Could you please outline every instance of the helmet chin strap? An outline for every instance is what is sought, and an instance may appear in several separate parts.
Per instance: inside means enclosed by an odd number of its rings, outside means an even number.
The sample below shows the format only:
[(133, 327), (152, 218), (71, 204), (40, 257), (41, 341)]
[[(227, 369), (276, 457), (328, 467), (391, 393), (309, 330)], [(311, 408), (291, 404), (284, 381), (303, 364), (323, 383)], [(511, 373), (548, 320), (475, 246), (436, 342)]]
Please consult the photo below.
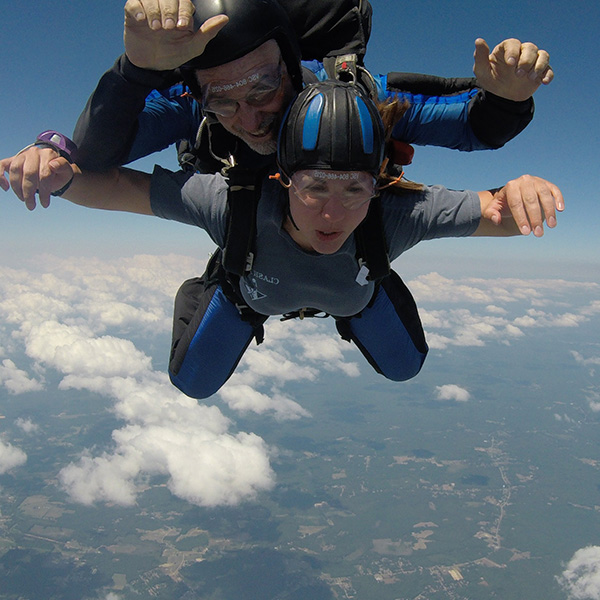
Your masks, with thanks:
[(291, 213), (290, 205), (289, 200), (289, 194), (288, 197), (288, 201), (286, 211), (286, 216), (290, 221), (294, 228), (298, 231), (301, 231), (295, 222)]
[(279, 182), (286, 190), (288, 194), (288, 201), (286, 207), (286, 218), (289, 218), (290, 222), (297, 231), (300, 231), (292, 216), (291, 211), (289, 199), (289, 190), (291, 187), (291, 180), (286, 174), (287, 182), (284, 183), (282, 173), (279, 172), (273, 175), (269, 175), (269, 179), (275, 180)]

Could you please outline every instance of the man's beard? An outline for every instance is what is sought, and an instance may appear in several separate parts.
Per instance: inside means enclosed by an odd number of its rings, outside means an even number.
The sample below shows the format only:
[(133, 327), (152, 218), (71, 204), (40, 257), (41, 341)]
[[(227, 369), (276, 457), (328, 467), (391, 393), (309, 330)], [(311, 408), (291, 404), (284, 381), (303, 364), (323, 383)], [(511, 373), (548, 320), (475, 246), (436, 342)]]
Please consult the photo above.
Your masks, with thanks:
[(269, 138), (261, 141), (254, 139), (254, 137), (244, 130), (235, 128), (232, 133), (240, 138), (255, 152), (262, 155), (268, 155), (277, 152), (277, 133), (279, 128), (280, 118), (279, 114), (273, 114), (262, 122), (258, 132), (263, 134), (270, 133)]

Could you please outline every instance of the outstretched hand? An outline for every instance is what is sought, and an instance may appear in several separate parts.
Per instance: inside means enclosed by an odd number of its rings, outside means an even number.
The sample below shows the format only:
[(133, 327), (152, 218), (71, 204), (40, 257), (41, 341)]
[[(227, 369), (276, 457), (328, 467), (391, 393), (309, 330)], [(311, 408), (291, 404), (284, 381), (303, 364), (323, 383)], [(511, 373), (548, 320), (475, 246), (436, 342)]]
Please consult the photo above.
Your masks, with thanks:
[(153, 70), (170, 70), (175, 69), (202, 54), (206, 46), (228, 22), (227, 15), (218, 15), (206, 20), (198, 30), (194, 31), (193, 22), (194, 6), (190, 0), (127, 0), (125, 7), (125, 24), (124, 37), (126, 54), (131, 62), (138, 67)]
[(522, 43), (516, 39), (507, 39), (497, 45), (491, 53), (488, 44), (480, 38), (475, 41), (474, 66), (474, 72), (479, 86), (488, 91), (504, 98), (515, 101), (522, 101), (530, 98), (540, 85), (548, 85), (554, 77), (554, 73), (549, 63), (549, 54), (532, 43)]
[[(36, 193), (39, 197), (40, 204), (45, 208), (49, 206), (52, 192), (60, 189), (67, 184), (73, 175), (73, 170), (70, 164), (53, 149), (34, 146), (14, 156), (0, 160), (0, 187), (7, 192), (11, 187), (15, 194), (26, 206), (30, 210), (34, 210), (36, 206)], [(5, 173), (9, 173), (9, 179), (6, 178)]]
[(543, 225), (544, 219), (548, 227), (552, 228), (557, 226), (556, 211), (564, 211), (564, 200), (560, 189), (552, 183), (541, 178), (529, 175), (524, 175), (514, 180), (510, 181), (503, 187), (497, 191), (480, 192), (482, 212), (482, 220), (476, 234), (483, 235), (528, 235), (532, 232), (537, 237), (541, 237), (544, 232)]

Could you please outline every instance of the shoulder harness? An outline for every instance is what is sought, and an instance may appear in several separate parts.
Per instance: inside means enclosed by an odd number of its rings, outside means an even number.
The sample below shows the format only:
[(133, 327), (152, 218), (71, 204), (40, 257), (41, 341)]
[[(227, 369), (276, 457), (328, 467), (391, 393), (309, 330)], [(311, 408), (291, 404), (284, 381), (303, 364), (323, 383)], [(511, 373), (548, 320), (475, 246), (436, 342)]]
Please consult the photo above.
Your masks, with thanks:
[[(228, 220), (226, 238), (222, 264), (226, 272), (239, 278), (250, 272), (253, 264), (255, 253), (257, 207), (261, 192), (261, 181), (265, 174), (265, 169), (258, 171), (235, 165), (225, 170), (228, 181)], [(390, 265), (387, 246), (383, 231), (381, 203), (378, 198), (374, 198), (371, 202), (367, 216), (355, 231), (356, 256), (358, 266), (365, 269), (364, 276), (367, 281), (378, 281), (390, 274)]]

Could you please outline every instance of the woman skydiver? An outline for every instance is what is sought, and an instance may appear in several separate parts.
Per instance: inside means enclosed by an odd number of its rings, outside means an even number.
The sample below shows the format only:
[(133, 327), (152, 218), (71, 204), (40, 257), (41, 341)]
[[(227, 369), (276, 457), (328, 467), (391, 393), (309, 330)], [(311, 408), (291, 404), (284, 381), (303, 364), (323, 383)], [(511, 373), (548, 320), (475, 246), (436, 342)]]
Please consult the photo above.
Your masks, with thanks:
[(88, 207), (153, 215), (202, 227), (219, 247), (202, 278), (187, 281), (177, 294), (169, 372), (173, 384), (191, 397), (204, 398), (213, 394), (227, 381), (254, 336), (260, 341), (263, 322), (271, 315), (326, 313), (333, 316), (343, 338), (354, 341), (372, 366), (389, 380), (406, 380), (418, 374), (428, 350), (415, 304), (407, 288), (393, 271), (375, 282), (369, 275), (370, 262), (361, 255), (358, 233), (368, 214), (379, 211), (387, 256), (391, 261), (422, 240), (446, 237), (479, 236), (504, 236), (543, 232), (544, 218), (550, 228), (556, 226), (556, 211), (565, 208), (561, 192), (554, 184), (527, 174), (492, 192), (452, 191), (440, 186), (419, 186), (385, 174), (386, 133), (393, 124), (396, 107), (385, 107), (386, 127), (374, 103), (355, 85), (329, 81), (310, 85), (293, 102), (282, 123), (278, 148), (279, 173), (271, 172), (262, 178), (258, 200), (252, 267), (239, 278), (229, 276), (221, 265), (221, 251), (226, 248), (228, 225), (228, 183), (223, 175), (175, 173), (156, 167), (152, 175), (122, 168), (105, 173), (83, 172), (64, 158), (57, 158), (40, 180), (45, 190), (61, 190), (65, 199)]

